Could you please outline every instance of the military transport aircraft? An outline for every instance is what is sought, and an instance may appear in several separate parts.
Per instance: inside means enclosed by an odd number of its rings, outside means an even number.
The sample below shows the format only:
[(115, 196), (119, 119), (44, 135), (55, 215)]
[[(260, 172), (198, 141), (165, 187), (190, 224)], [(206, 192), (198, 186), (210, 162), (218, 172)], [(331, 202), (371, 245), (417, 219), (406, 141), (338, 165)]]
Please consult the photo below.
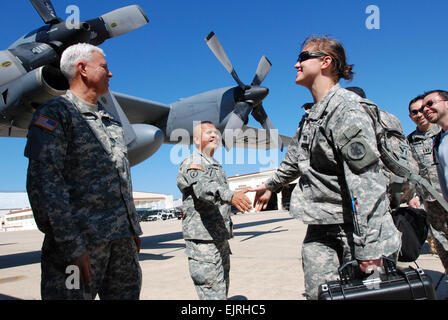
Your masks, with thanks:
[[(155, 153), (163, 143), (174, 144), (179, 143), (192, 144), (193, 122), (207, 120), (213, 122), (223, 134), (223, 141), (227, 150), (234, 146), (261, 149), (282, 148), (289, 143), (290, 138), (277, 134), (261, 103), (270, 90), (260, 86), (270, 70), (271, 64), (267, 58), (263, 56), (260, 61), (251, 85), (246, 85), (240, 80), (216, 35), (212, 31), (205, 39), (208, 46), (238, 84), (238, 86), (216, 89), (176, 101), (168, 105), (112, 91), (99, 99), (107, 110), (121, 120), (125, 133), (125, 139), (128, 146), (128, 155), (131, 165), (135, 165), (145, 160)], [(25, 137), (33, 114), (39, 105), (50, 98), (64, 94), (68, 87), (68, 83), (59, 68), (60, 56), (65, 48), (76, 43), (85, 42), (98, 45), (109, 39), (137, 29), (148, 23), (149, 19), (140, 7), (136, 5), (124, 7), (105, 14), (97, 18), (82, 22), (75, 28), (58, 17), (50, 0), (30, 0), (46, 25), (33, 31), (14, 42), (8, 49), (0, 52), (0, 137)], [(263, 126), (264, 130), (246, 127), (250, 113)], [(184, 135), (180, 131), (187, 134), (188, 139), (184, 139)]]

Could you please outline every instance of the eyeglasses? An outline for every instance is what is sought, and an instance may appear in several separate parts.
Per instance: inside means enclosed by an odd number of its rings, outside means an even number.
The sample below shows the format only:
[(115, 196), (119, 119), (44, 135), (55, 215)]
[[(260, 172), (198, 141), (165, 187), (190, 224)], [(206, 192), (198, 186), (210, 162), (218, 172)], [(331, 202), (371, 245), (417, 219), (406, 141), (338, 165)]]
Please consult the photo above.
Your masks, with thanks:
[(311, 58), (318, 57), (324, 57), (329, 55), (321, 53), (317, 53), (306, 51), (304, 51), (299, 54), (297, 62), (301, 62), (301, 63)]
[(419, 108), (421, 109), (415, 109), (410, 111), (411, 114), (413, 115), (417, 115), (419, 113), (423, 113), (423, 109)]
[(429, 100), (426, 104), (421, 106), (421, 108), (417, 110), (414, 110), (410, 111), (414, 114), (418, 114), (413, 112), (416, 111), (418, 111), (422, 113), (423, 113), (424, 108), (427, 107), (431, 107), (439, 102), (447, 101), (445, 100), (441, 100), (435, 101)]

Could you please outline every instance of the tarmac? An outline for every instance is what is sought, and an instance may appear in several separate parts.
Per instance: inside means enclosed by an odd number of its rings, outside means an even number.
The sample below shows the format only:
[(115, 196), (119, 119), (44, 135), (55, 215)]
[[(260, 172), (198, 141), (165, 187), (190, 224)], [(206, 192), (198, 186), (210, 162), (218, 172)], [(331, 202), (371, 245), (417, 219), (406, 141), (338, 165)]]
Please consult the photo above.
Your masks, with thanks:
[[(301, 245), (306, 232), (306, 226), (299, 221), (291, 217), (287, 211), (266, 211), (268, 212), (239, 214), (232, 216), (234, 224), (234, 238), (229, 241), (232, 249), (229, 300), (304, 300), (304, 287), (301, 254)], [(182, 236), (180, 220), (173, 219), (164, 221), (142, 222), (142, 248), (139, 254), (143, 277), (141, 300), (198, 300), (188, 269), (187, 259), (184, 252), (185, 245)], [(37, 230), (0, 232), (0, 300), (40, 300), (40, 251), (44, 234)], [(429, 247), (426, 243), (417, 263), (432, 279), (434, 286), (438, 285), (436, 293), (438, 299), (446, 299), (448, 295), (448, 286), (447, 277), (443, 275), (444, 270), (438, 256), (429, 253)], [(401, 267), (409, 265), (416, 267), (414, 263), (400, 263)]]

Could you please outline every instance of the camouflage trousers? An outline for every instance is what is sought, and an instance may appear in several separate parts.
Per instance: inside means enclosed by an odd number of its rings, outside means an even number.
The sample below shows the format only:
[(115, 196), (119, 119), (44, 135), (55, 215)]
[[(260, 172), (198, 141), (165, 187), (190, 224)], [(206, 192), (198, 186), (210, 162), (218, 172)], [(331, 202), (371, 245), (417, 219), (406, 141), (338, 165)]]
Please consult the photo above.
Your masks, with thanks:
[[(305, 287), (305, 297), (310, 300), (318, 300), (318, 287), (328, 281), (337, 280), (339, 277), (338, 268), (345, 263), (354, 259), (353, 225), (349, 224), (333, 224), (331, 225), (308, 225), (307, 232), (302, 247), (302, 264), (304, 273)], [(398, 252), (388, 257), (397, 262), (398, 254)]]
[(448, 214), (443, 208), (437, 201), (426, 201), (424, 205), (425, 205), (425, 209), (428, 214), (429, 219), (431, 226), (431, 230), (433, 237), (435, 240), (435, 245), (437, 253), (445, 269), (446, 274), (448, 271)]
[(188, 258), (190, 274), (194, 284), (197, 293), (200, 300), (226, 300), (229, 288), (230, 280), (229, 274), (230, 272), (230, 256), (231, 252), (228, 240), (218, 241), (208, 241), (186, 240), (186, 254)]
[(142, 279), (142, 275), (138, 257), (137, 247), (133, 238), (126, 238), (100, 243), (88, 245), (87, 248), (90, 260), (92, 272), (92, 281), (89, 283), (84, 283), (73, 270), (74, 266), (70, 266), (63, 258), (63, 255), (54, 241), (46, 236), (42, 247), (41, 268), (42, 273), (41, 280), (41, 294), (43, 300), (93, 300), (98, 293), (99, 299), (110, 300), (138, 300), (140, 295)]

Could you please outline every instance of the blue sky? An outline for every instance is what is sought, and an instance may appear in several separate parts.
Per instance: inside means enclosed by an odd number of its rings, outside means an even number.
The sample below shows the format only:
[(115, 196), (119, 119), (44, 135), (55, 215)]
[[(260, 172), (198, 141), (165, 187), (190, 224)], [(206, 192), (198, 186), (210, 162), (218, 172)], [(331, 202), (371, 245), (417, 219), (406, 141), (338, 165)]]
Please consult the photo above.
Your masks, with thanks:
[[(368, 97), (381, 107), (400, 118), (406, 135), (415, 128), (408, 116), (407, 106), (410, 99), (428, 89), (446, 89), (448, 69), (447, 18), (448, 2), (444, 0), (419, 1), (363, 0), (330, 1), (270, 0), (163, 0), (96, 0), (53, 0), (54, 7), (61, 18), (67, 19), (66, 7), (75, 4), (80, 8), (81, 20), (87, 20), (126, 5), (139, 4), (151, 20), (149, 24), (128, 34), (107, 41), (100, 46), (106, 51), (107, 60), (114, 77), (111, 81), (111, 90), (168, 104), (182, 98), (217, 88), (235, 85), (234, 81), (207, 47), (204, 39), (211, 30), (217, 34), (242, 81), (249, 84), (253, 77), (260, 57), (265, 54), (274, 65), (263, 84), (271, 90), (263, 105), (272, 121), (282, 134), (293, 136), (303, 112), (300, 107), (303, 103), (311, 101), (311, 96), (305, 88), (295, 85), (295, 63), (302, 42), (307, 36), (327, 34), (341, 40), (347, 52), (348, 63), (354, 64), (355, 77), (352, 82), (341, 81), (341, 86), (361, 86), (366, 92)], [(170, 162), (171, 145), (164, 145), (153, 157), (132, 168), (133, 190), (174, 194), (176, 199), (180, 194), (176, 186), (177, 165)], [(0, 15), (0, 48), (5, 49), (18, 38), (44, 24), (28, 0), (3, 0)], [(0, 191), (25, 191), (27, 159), (22, 155), (26, 140), (15, 138), (0, 138)], [(259, 171), (267, 166), (258, 164), (223, 164), (228, 176)], [(366, 22), (370, 15), (365, 11), (370, 4), (379, 7), (380, 29), (367, 29)], [(260, 127), (252, 118), (248, 124)], [(283, 159), (284, 153), (278, 152), (278, 160)]]

